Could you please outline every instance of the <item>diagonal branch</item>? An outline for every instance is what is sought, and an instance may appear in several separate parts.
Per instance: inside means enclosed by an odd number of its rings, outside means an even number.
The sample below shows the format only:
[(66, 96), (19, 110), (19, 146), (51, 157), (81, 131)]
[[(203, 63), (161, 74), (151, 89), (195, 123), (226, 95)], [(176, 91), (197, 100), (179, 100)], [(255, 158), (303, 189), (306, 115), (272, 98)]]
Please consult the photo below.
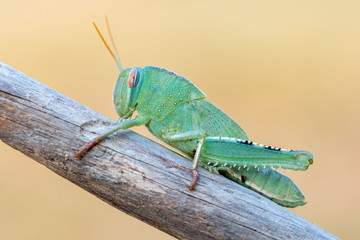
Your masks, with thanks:
[(191, 162), (154, 142), (129, 130), (120, 132), (108, 138), (82, 157), (81, 161), (75, 158), (74, 154), (78, 148), (98, 134), (114, 124), (111, 120), (88, 108), (66, 97), (4, 64), (0, 63), (0, 139), (4, 142), (47, 167), (54, 172), (67, 179), (115, 207), (179, 239), (337, 239), (336, 237), (282, 207), (239, 185), (222, 177), (200, 169), (200, 179), (197, 185), (197, 190), (190, 192), (186, 187), (191, 178)]

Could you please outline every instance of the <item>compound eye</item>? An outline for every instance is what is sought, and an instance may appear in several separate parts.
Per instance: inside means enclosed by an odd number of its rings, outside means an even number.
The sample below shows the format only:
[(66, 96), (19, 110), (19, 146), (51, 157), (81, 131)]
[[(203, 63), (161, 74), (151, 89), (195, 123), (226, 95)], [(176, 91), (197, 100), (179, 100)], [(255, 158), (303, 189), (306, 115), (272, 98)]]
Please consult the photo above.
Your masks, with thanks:
[(128, 78), (128, 87), (130, 88), (135, 88), (139, 81), (140, 75), (136, 68), (132, 68), (130, 72)]

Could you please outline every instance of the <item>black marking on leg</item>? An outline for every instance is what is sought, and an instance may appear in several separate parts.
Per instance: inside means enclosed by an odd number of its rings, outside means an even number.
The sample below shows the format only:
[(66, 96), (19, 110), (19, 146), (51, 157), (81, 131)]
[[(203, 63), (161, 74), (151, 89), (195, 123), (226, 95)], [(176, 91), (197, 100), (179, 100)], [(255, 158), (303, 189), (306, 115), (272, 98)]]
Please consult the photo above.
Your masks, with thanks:
[(253, 145), (253, 142), (248, 140), (245, 140), (240, 139), (236, 140), (237, 143), (249, 145)]
[(276, 151), (280, 151), (283, 149), (279, 148), (265, 145), (264, 148), (270, 150)]
[(274, 147), (257, 143), (254, 142), (249, 140), (240, 139), (228, 137), (208, 137), (207, 140), (214, 141), (228, 141), (236, 143), (243, 144), (251, 146), (259, 147), (265, 149), (276, 151), (289, 152), (298, 151), (296, 150), (291, 150), (283, 148)]
[(240, 176), (241, 178), (241, 182), (244, 183), (246, 182), (246, 178), (242, 175)]

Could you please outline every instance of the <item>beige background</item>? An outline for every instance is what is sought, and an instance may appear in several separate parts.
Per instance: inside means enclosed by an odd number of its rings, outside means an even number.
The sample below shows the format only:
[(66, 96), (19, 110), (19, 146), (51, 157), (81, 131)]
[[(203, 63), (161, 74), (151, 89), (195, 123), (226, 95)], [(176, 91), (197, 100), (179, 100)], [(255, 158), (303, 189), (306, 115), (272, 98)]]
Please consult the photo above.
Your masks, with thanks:
[[(281, 147), (308, 150), (314, 154), (314, 164), (305, 172), (286, 172), (300, 187), (309, 202), (306, 206), (290, 210), (343, 239), (354, 239), (359, 236), (360, 192), (359, 162), (360, 82), (360, 1), (354, 1), (164, 1), (67, 1), (13, 1), (0, 0), (0, 61), (14, 67), (65, 95), (78, 101), (113, 119), (117, 118), (112, 101), (112, 93), (118, 73), (116, 66), (91, 25), (94, 20), (106, 34), (104, 15), (109, 17), (124, 67), (152, 65), (166, 68), (185, 76), (203, 90), (213, 102), (242, 126), (253, 141)], [(172, 239), (171, 237), (115, 209), (1, 142), (0, 147), (0, 239)], [(138, 127), (136, 131), (149, 137), (145, 127)]]

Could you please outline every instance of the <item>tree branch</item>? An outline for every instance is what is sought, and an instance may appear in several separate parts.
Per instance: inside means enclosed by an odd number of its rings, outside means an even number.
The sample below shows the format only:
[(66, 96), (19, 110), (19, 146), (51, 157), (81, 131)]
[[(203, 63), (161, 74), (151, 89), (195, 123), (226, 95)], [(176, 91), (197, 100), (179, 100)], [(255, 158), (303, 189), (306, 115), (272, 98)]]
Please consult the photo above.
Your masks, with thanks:
[(200, 177), (196, 191), (190, 192), (187, 187), (191, 179), (191, 162), (174, 152), (148, 139), (129, 130), (119, 132), (111, 136), (84, 155), (81, 160), (75, 159), (74, 154), (82, 145), (113, 125), (113, 121), (86, 107), (64, 96), (4, 64), (0, 63), (0, 139), (4, 142), (47, 167), (51, 170), (117, 208), (179, 239), (337, 239), (336, 237), (278, 205), (243, 187), (218, 175), (200, 169)]

